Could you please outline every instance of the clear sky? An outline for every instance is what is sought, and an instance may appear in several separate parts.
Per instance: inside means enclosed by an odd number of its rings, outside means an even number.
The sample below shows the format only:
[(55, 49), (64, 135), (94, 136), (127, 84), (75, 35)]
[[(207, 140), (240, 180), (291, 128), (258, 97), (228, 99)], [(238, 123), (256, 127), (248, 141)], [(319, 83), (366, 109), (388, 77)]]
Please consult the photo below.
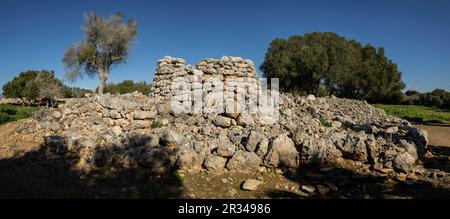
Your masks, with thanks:
[[(223, 55), (241, 56), (253, 60), (257, 68), (262, 63), (269, 44), (274, 38), (286, 38), (291, 35), (317, 31), (324, 32), (335, 32), (347, 38), (356, 39), (364, 44), (371, 43), (377, 47), (384, 47), (387, 55), (398, 65), (408, 89), (416, 89), (420, 91), (428, 91), (438, 88), (450, 89), (450, 0), (425, 0), (421, 1), (405, 0), (341, 0), (315, 1), (259, 0), (217, 0), (213, 1), (189, 0), (170, 1), (104, 0), (77, 1), (71, 0), (0, 0), (0, 86), (21, 72), (32, 69), (37, 70), (47, 69), (54, 70), (58, 78), (63, 79), (64, 67), (61, 61), (66, 49), (74, 43), (83, 39), (83, 12), (90, 11), (106, 16), (121, 10), (127, 17), (138, 20), (139, 24), (137, 39), (127, 63), (112, 70), (110, 81), (117, 82), (127, 79), (151, 82), (155, 71), (157, 60), (166, 55), (185, 58), (191, 65), (207, 57), (219, 58)], [(93, 88), (98, 85), (97, 79), (84, 78), (68, 85)]]

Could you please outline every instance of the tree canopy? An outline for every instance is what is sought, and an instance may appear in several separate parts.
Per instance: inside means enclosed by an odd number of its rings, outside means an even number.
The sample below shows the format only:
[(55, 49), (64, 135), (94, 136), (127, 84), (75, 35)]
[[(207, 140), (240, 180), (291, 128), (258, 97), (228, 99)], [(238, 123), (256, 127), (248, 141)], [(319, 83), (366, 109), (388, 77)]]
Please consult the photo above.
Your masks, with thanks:
[(364, 46), (354, 40), (349, 40), (334, 33), (327, 32), (323, 33), (315, 32), (303, 36), (295, 35), (285, 39), (276, 39), (271, 42), (263, 63), (260, 67), (266, 78), (280, 78), (280, 89), (290, 92), (298, 92), (306, 94), (316, 94), (323, 93), (347, 98), (364, 99), (374, 102), (394, 102), (402, 99), (402, 90), (405, 86), (401, 79), (401, 74), (398, 70), (396, 64), (386, 57), (383, 48), (376, 48), (369, 44)]
[(113, 94), (120, 93), (120, 94), (129, 93), (136, 91), (140, 92), (146, 95), (150, 94), (151, 88), (151, 84), (148, 84), (144, 81), (139, 82), (135, 83), (134, 81), (130, 80), (125, 80), (120, 83), (116, 84), (112, 83), (107, 84), (104, 92)]
[(67, 70), (66, 75), (68, 79), (73, 80), (85, 74), (91, 77), (98, 75), (99, 81), (98, 93), (102, 94), (111, 70), (115, 65), (123, 63), (127, 60), (129, 50), (137, 33), (137, 23), (133, 20), (124, 21), (124, 17), (122, 13), (117, 13), (111, 16), (106, 21), (103, 17), (96, 15), (92, 12), (85, 13), (85, 22), (84, 27), (85, 37), (83, 41), (67, 49), (63, 61)]
[(3, 95), (8, 98), (19, 98), (31, 100), (35, 100), (39, 98), (44, 99), (48, 99), (51, 105), (54, 105), (54, 98), (62, 97), (64, 86), (63, 82), (55, 78), (54, 71), (43, 70), (41, 71), (29, 71), (21, 73), (3, 86)]

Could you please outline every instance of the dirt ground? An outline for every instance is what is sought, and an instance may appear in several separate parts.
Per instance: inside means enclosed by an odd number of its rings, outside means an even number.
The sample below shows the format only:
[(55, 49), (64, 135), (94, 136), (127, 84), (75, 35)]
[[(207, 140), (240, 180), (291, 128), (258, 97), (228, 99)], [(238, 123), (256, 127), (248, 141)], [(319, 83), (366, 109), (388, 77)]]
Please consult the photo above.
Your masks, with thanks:
[(426, 130), (428, 133), (429, 140), (431, 144), (431, 145), (436, 146), (445, 147), (449, 147), (450, 149), (450, 124), (442, 125), (437, 125), (439, 124), (431, 126), (427, 125), (417, 125), (418, 128)]
[[(152, 174), (140, 169), (134, 169), (116, 172), (105, 177), (94, 173), (88, 175), (82, 175), (72, 169), (74, 160), (65, 159), (57, 156), (49, 156), (39, 152), (39, 144), (31, 142), (13, 142), (14, 148), (5, 148), (4, 145), (10, 144), (14, 129), (21, 121), (0, 126), (0, 198), (7, 198), (225, 198), (229, 199), (240, 198), (310, 198), (314, 199), (323, 198), (351, 199), (430, 198), (450, 198), (450, 161), (450, 127), (442, 126), (418, 126), (428, 131), (431, 143), (430, 149), (437, 158), (425, 163), (426, 168), (433, 169), (432, 173), (434, 178), (441, 178), (439, 182), (435, 180), (412, 180), (409, 176), (404, 180), (397, 180), (386, 177), (382, 173), (375, 176), (338, 168), (326, 168), (303, 166), (297, 170), (284, 171), (272, 169), (265, 169), (252, 173), (232, 173), (226, 172), (215, 174), (204, 172), (191, 173), (169, 170), (162, 174)], [(263, 182), (256, 191), (242, 191), (242, 183), (248, 179), (257, 179)], [(35, 149), (17, 157), (17, 151)], [(313, 187), (315, 192), (307, 192), (304, 187)], [(447, 183), (442, 183), (442, 178), (446, 178)]]

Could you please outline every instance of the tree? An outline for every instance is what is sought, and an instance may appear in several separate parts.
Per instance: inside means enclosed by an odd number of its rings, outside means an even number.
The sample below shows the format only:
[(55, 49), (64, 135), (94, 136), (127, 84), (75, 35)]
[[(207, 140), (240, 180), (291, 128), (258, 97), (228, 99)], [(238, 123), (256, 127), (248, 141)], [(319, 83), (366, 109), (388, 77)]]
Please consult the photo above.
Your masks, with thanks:
[(49, 105), (54, 106), (56, 105), (55, 98), (62, 97), (62, 93), (64, 86), (63, 82), (55, 78), (54, 71), (43, 70), (41, 71), (29, 71), (20, 73), (19, 75), (12, 80), (6, 83), (3, 87), (4, 92), (3, 93), (5, 97), (12, 98), (20, 98), (34, 101), (38, 99), (42, 99), (47, 100)]
[[(35, 91), (32, 86), (33, 85), (27, 85), (36, 78), (36, 75), (40, 72), (38, 71), (28, 71), (26, 72), (22, 72), (12, 80), (3, 85), (3, 95), (7, 98), (17, 98), (32, 97), (35, 95), (34, 92)], [(33, 99), (35, 98), (30, 98)]]
[(105, 93), (111, 93), (113, 94), (118, 93), (122, 94), (126, 93), (130, 93), (136, 91), (143, 93), (144, 95), (148, 95), (150, 93), (151, 89), (151, 84), (148, 84), (144, 81), (139, 82), (135, 83), (134, 81), (130, 80), (125, 80), (120, 83), (116, 84), (112, 83), (107, 84), (105, 88)]
[(52, 107), (56, 106), (57, 102), (57, 98), (59, 98), (63, 97), (63, 93), (64, 85), (62, 82), (54, 77), (54, 73), (43, 72), (38, 74), (35, 79), (32, 83), (36, 90), (37, 88), (38, 93), (38, 97), (40, 97), (47, 101), (47, 105), (49, 105)]
[(369, 44), (365, 46), (354, 40), (348, 40), (334, 33), (320, 33), (316, 32), (300, 36), (296, 35), (292, 36), (287, 39), (275, 39), (271, 44), (265, 56), (265, 59), (260, 68), (264, 73), (265, 78), (280, 78), (280, 88), (284, 91), (325, 95), (326, 93), (348, 98), (363, 99), (374, 102), (391, 102), (400, 100), (402, 96), (401, 90), (404, 88), (404, 84), (401, 80), (401, 74), (397, 69), (397, 65), (390, 60), (385, 56), (383, 48), (376, 48)]
[(80, 98), (85, 96), (85, 94), (91, 94), (93, 93), (92, 90), (87, 89), (83, 88), (75, 87), (69, 87), (65, 86), (63, 90), (63, 94), (64, 98)]
[(85, 22), (84, 26), (85, 38), (82, 42), (68, 48), (63, 58), (63, 62), (67, 70), (66, 77), (71, 80), (81, 77), (83, 73), (91, 77), (98, 75), (99, 81), (98, 93), (103, 94), (105, 86), (110, 74), (110, 71), (114, 66), (125, 62), (127, 58), (129, 50), (134, 40), (137, 33), (137, 23), (133, 20), (129, 20), (125, 24), (124, 17), (120, 12), (110, 16), (109, 20), (104, 20), (103, 17), (95, 15), (92, 11), (85, 14)]

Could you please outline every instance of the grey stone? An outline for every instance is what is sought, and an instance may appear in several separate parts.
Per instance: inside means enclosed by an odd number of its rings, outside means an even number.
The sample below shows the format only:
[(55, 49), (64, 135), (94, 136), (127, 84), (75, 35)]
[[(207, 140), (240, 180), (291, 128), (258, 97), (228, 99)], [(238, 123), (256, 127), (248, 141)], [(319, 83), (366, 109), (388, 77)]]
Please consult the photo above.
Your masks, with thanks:
[(52, 116), (53, 116), (54, 119), (59, 119), (63, 116), (62, 115), (59, 111), (55, 111)]
[(299, 163), (299, 154), (296, 149), (293, 140), (286, 135), (280, 135), (273, 139), (270, 143), (269, 147), (269, 151), (266, 156), (264, 161), (266, 165), (276, 167), (280, 166), (291, 167), (297, 167)]
[(200, 155), (194, 151), (189, 151), (179, 156), (179, 157), (176, 163), (177, 167), (181, 170), (200, 170), (202, 166), (203, 162)]
[(255, 151), (256, 147), (263, 137), (260, 133), (257, 132), (252, 130), (249, 135), (248, 134), (247, 141), (245, 147), (247, 150), (247, 151), (251, 152)]
[(242, 172), (253, 172), (257, 171), (258, 168), (261, 163), (261, 159), (259, 156), (252, 152), (248, 152), (240, 150), (236, 152), (233, 156), (228, 162), (226, 166), (227, 169), (231, 171)]
[(227, 159), (219, 156), (213, 155), (208, 155), (205, 160), (204, 165), (205, 166), (207, 170), (215, 172), (221, 171), (224, 169)]
[(154, 117), (158, 114), (157, 113), (156, 111), (137, 111), (135, 112), (134, 113), (134, 119), (144, 120), (147, 119), (151, 119), (156, 118)]
[(180, 145), (184, 142), (185, 138), (184, 136), (176, 132), (169, 129), (168, 129), (166, 130), (165, 130), (160, 140), (161, 140), (162, 145), (168, 147), (175, 147)]
[(409, 173), (412, 169), (415, 164), (415, 160), (413, 156), (410, 153), (406, 152), (402, 152), (404, 153), (399, 153), (395, 158), (393, 162), (394, 166), (395, 169), (402, 172), (407, 173)]
[(227, 158), (232, 156), (235, 152), (236, 148), (236, 146), (230, 142), (226, 142), (220, 143), (219, 141), (216, 151), (217, 151), (217, 155)]
[(244, 113), (240, 114), (237, 118), (237, 125), (244, 127), (246, 127), (253, 124), (254, 123), (253, 118), (250, 114)]
[(113, 135), (117, 137), (118, 136), (120, 136), (123, 132), (121, 127), (119, 126), (115, 126), (111, 128), (111, 131)]
[(258, 156), (263, 157), (267, 154), (269, 145), (269, 139), (267, 138), (263, 138), (258, 144), (257, 146), (256, 153)]
[(224, 128), (229, 128), (231, 125), (231, 119), (227, 117), (221, 116), (217, 116), (213, 121), (213, 123), (217, 126)]

